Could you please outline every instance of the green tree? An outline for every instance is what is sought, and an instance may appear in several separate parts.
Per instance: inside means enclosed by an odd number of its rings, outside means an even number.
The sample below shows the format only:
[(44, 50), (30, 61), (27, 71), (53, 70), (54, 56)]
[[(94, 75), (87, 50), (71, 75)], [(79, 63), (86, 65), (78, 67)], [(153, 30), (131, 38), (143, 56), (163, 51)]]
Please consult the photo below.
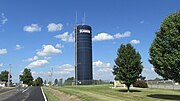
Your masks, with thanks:
[(42, 86), (43, 84), (43, 79), (40, 77), (38, 77), (38, 78), (34, 80), (33, 85), (34, 86)]
[(73, 79), (74, 81), (74, 77), (70, 77), (68, 78), (64, 81), (64, 85), (72, 85)]
[[(0, 81), (8, 82), (8, 76), (9, 72), (5, 70), (6, 71), (2, 71), (0, 75)], [(10, 77), (11, 78), (12, 78), (11, 74)]]
[(162, 79), (158, 78), (153, 79), (156, 81), (160, 81)]
[(145, 80), (147, 78), (145, 77), (141, 75), (140, 75), (138, 79), (141, 80)]
[(58, 83), (58, 79), (55, 79), (54, 84), (55, 85), (59, 84)]
[(139, 53), (137, 52), (136, 51), (131, 44), (123, 45), (122, 43), (120, 47), (118, 50), (117, 54), (117, 58), (115, 60), (115, 64), (116, 64), (113, 69), (113, 74), (116, 76), (115, 79), (121, 80), (127, 87), (129, 93), (130, 87), (130, 85), (134, 83), (138, 79), (140, 74), (141, 74), (143, 68), (141, 60), (141, 57)]
[(176, 13), (169, 15), (171, 16), (166, 17), (164, 21), (162, 23), (159, 31), (155, 33), (156, 35), (156, 37), (153, 42), (150, 48), (150, 57), (149, 61), (154, 67), (155, 72), (161, 76), (165, 79), (170, 79), (180, 83), (180, 12), (176, 12)]
[(32, 70), (25, 68), (22, 74), (23, 75), (18, 76), (20, 77), (20, 81), (23, 81), (23, 84), (27, 84), (29, 86), (33, 84), (33, 78), (31, 72), (31, 71)]

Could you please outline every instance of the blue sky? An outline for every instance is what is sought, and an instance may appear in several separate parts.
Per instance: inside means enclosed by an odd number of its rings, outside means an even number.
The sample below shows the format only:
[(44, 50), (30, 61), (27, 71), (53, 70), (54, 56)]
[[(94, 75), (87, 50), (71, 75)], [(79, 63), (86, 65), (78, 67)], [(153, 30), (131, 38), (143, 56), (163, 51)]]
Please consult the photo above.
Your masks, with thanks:
[(0, 71), (8, 69), (9, 64), (12, 64), (12, 73), (14, 82), (18, 82), (19, 75), (25, 67), (31, 68), (34, 78), (40, 76), (46, 79), (50, 79), (48, 75), (50, 75), (51, 68), (53, 68), (53, 78), (66, 78), (74, 75), (74, 57), (73, 28), (75, 21), (75, 13), (78, 12), (78, 23), (81, 23), (85, 11), (86, 19), (86, 24), (92, 26), (93, 32), (93, 61), (94, 79), (114, 80), (111, 72), (116, 56), (117, 50), (121, 44), (131, 43), (141, 55), (144, 68), (143, 74), (149, 79), (159, 76), (153, 71), (152, 66), (148, 61), (149, 55), (149, 48), (155, 36), (155, 32), (160, 28), (160, 25), (164, 18), (174, 12), (179, 11), (180, 7), (180, 0), (169, 1), (171, 0), (140, 0), (136, 1), (124, 0), (75, 0), (20, 0), (13, 1), (9, 0), (1, 0), (0, 5)]

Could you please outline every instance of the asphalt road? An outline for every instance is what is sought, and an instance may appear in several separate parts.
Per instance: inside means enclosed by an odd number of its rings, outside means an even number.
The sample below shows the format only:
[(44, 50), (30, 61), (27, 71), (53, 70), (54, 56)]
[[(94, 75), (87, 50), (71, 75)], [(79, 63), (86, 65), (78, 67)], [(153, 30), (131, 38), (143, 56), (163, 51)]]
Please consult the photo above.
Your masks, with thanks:
[(16, 88), (12, 88), (0, 89), (0, 101), (45, 101), (41, 90), (41, 87), (28, 87), (24, 88), (14, 87)]

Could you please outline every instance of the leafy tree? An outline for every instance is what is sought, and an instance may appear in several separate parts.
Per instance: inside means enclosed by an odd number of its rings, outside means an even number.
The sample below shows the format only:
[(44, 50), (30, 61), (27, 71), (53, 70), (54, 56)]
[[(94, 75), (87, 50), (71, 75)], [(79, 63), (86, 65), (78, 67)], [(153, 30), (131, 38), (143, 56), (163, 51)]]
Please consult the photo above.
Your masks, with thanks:
[(141, 74), (143, 68), (141, 60), (141, 57), (139, 53), (137, 52), (136, 51), (131, 44), (123, 45), (122, 43), (120, 47), (118, 50), (117, 54), (117, 58), (115, 60), (115, 64), (116, 64), (113, 69), (113, 73), (116, 77), (114, 78), (120, 80), (127, 86), (128, 90), (128, 93), (130, 89), (130, 85), (134, 83), (138, 79), (140, 74)]
[(33, 85), (34, 86), (42, 86), (43, 84), (43, 79), (40, 77), (38, 77), (38, 78), (34, 80)]
[(147, 78), (145, 77), (141, 75), (140, 75), (138, 79), (141, 80), (145, 80)]
[[(5, 70), (6, 71), (2, 71), (0, 75), (0, 81), (8, 82), (8, 76), (9, 72)], [(12, 78), (11, 74), (10, 77), (11, 78)], [(11, 82), (11, 81), (10, 80), (10, 82)]]
[(156, 35), (156, 37), (153, 42), (150, 48), (150, 57), (149, 61), (154, 67), (155, 72), (161, 76), (165, 79), (170, 79), (180, 83), (180, 12), (176, 12), (176, 13), (169, 15), (171, 16), (166, 17), (164, 21), (162, 23), (159, 31), (155, 33)]
[(153, 80), (157, 81), (161, 81), (161, 79), (160, 78), (156, 78)]
[(25, 68), (22, 74), (23, 75), (18, 76), (20, 77), (20, 81), (23, 81), (23, 84), (27, 84), (29, 86), (33, 84), (33, 78), (31, 72), (31, 71), (32, 70)]
[(55, 79), (54, 84), (55, 85), (59, 84), (58, 83), (58, 79)]
[(70, 77), (68, 78), (64, 81), (64, 85), (72, 85), (73, 79), (74, 81), (74, 77)]

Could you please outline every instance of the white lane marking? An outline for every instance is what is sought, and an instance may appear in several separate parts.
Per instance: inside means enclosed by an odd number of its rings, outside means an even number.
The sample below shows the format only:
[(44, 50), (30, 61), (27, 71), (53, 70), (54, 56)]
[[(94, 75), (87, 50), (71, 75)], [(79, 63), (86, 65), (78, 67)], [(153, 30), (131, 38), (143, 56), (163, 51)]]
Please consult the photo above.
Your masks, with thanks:
[(22, 93), (26, 92), (30, 87), (28, 87), (28, 88), (22, 91)]
[(47, 99), (42, 88), (42, 87), (41, 85), (41, 90), (45, 101), (47, 101)]

